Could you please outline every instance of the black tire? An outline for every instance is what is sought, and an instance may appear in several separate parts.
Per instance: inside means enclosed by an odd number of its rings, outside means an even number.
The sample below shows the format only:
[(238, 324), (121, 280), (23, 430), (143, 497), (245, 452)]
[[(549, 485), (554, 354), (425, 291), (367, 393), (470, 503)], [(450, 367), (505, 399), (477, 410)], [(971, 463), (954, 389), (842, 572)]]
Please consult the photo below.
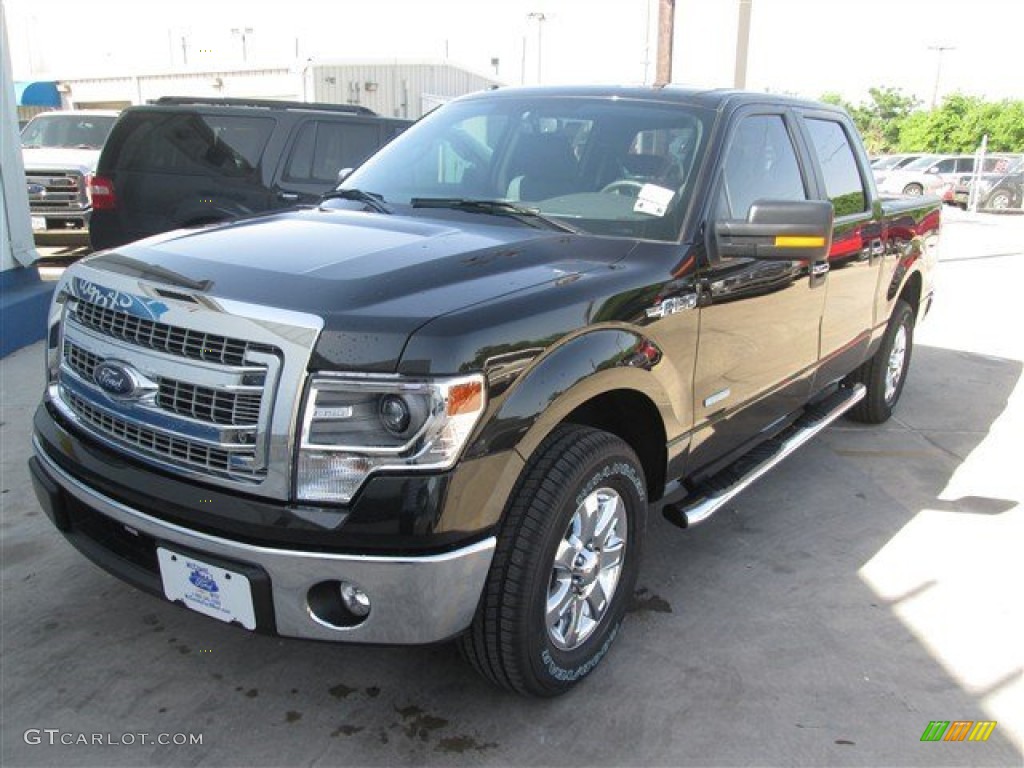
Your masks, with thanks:
[(1004, 210), (1010, 208), (1012, 203), (1012, 195), (1008, 190), (998, 189), (993, 192), (989, 196), (982, 207), (986, 209), (999, 210)]
[[(912, 307), (904, 300), (897, 300), (880, 346), (876, 353), (850, 376), (852, 381), (864, 384), (867, 390), (865, 397), (847, 413), (853, 421), (874, 424), (883, 423), (890, 418), (903, 390), (909, 370), (913, 345), (914, 315)], [(903, 349), (902, 362), (894, 387), (892, 382), (890, 363), (894, 363), (894, 354), (902, 328), (903, 335)]]
[[(574, 425), (562, 425), (546, 439), (524, 469), (510, 499), (498, 537), (495, 555), (472, 626), (458, 641), (462, 654), (483, 676), (502, 687), (521, 694), (552, 698), (565, 692), (592, 672), (608, 651), (620, 629), (623, 617), (634, 591), (646, 521), (647, 498), (643, 471), (634, 451), (618, 437), (602, 431)], [(594, 521), (611, 520), (597, 549), (573, 550), (570, 542), (582, 521), (583, 501), (601, 498), (600, 511), (589, 515)], [(616, 540), (622, 541), (621, 561), (609, 599), (601, 601), (595, 585), (603, 586), (594, 574), (611, 578), (616, 548)], [(574, 610), (579, 627), (597, 615), (597, 622), (571, 644)], [(570, 572), (554, 562), (558, 552), (567, 553), (574, 567)], [(565, 631), (561, 619), (550, 626), (547, 620), (549, 601), (555, 601), (552, 613), (566, 619)], [(596, 615), (590, 599), (607, 606)], [(585, 576), (581, 560), (584, 554), (591, 558)], [(593, 542), (603, 534), (597, 524)], [(572, 579), (591, 579), (586, 586)], [(558, 608), (563, 599), (571, 607)], [(559, 639), (568, 644), (559, 648)]]
[(906, 185), (902, 191), (903, 195), (912, 196), (921, 196), (923, 193), (923, 186), (918, 183), (911, 183)]

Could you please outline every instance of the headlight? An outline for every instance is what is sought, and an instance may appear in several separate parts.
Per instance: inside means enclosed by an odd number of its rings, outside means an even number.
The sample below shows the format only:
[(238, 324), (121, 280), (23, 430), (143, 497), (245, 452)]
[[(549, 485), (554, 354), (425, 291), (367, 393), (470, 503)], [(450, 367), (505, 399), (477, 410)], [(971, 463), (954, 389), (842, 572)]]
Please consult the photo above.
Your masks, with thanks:
[(385, 470), (445, 470), (453, 466), (484, 410), (486, 395), (483, 376), (478, 375), (439, 379), (410, 380), (396, 377), (381, 378), (319, 375), (311, 380), (305, 405), (297, 474), (297, 496), (302, 501), (348, 502), (372, 473)]
[(61, 329), (60, 324), (63, 316), (64, 308), (67, 298), (66, 279), (63, 275), (56, 287), (49, 306), (47, 323), (46, 364), (46, 380), (49, 385), (56, 381), (62, 352), (61, 347)]

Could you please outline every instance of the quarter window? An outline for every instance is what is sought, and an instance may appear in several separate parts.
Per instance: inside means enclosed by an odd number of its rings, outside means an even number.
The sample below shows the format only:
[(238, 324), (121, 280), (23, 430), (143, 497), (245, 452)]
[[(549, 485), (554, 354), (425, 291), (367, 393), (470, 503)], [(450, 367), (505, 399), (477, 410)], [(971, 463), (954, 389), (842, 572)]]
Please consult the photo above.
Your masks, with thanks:
[(839, 122), (822, 119), (808, 119), (807, 124), (811, 139), (812, 146), (818, 158), (824, 178), (827, 196), (833, 205), (836, 218), (865, 211), (867, 206), (867, 197), (856, 159), (844, 128)]
[(127, 125), (117, 168), (135, 171), (162, 172), (190, 175), (207, 175), (250, 179), (255, 177), (263, 151), (276, 124), (272, 118), (254, 117), (215, 116), (190, 113), (171, 115), (139, 113), (126, 119)]

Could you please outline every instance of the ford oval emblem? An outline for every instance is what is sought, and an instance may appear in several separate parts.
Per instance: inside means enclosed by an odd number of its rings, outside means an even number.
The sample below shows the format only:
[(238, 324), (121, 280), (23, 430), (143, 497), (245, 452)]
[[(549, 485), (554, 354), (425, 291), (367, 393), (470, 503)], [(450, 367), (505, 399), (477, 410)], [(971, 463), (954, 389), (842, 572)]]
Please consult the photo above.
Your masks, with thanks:
[(116, 397), (129, 397), (134, 393), (137, 387), (137, 383), (129, 368), (121, 364), (110, 362), (103, 362), (95, 366), (93, 373), (93, 378), (97, 385), (105, 392)]
[(199, 568), (197, 567), (192, 569), (188, 580), (196, 587), (209, 593), (214, 593), (219, 592), (219, 588), (215, 579), (206, 568)]

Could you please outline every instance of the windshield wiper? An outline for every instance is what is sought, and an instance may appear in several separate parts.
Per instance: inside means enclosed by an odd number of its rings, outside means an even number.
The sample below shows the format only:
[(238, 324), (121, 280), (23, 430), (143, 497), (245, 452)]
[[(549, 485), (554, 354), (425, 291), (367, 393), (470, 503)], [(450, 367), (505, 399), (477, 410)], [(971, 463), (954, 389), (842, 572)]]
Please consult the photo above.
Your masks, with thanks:
[(341, 199), (355, 201), (364, 203), (376, 212), (386, 214), (392, 214), (393, 212), (385, 203), (381, 195), (354, 188), (346, 188), (342, 189), (336, 189), (325, 194), (322, 198), (321, 202), (329, 199)]
[(541, 214), (540, 209), (519, 205), (513, 201), (457, 198), (420, 198), (411, 198), (410, 205), (414, 208), (444, 208), (474, 213), (479, 213), (516, 218), (529, 224), (539, 222), (551, 228), (570, 233), (579, 234), (581, 230)]

